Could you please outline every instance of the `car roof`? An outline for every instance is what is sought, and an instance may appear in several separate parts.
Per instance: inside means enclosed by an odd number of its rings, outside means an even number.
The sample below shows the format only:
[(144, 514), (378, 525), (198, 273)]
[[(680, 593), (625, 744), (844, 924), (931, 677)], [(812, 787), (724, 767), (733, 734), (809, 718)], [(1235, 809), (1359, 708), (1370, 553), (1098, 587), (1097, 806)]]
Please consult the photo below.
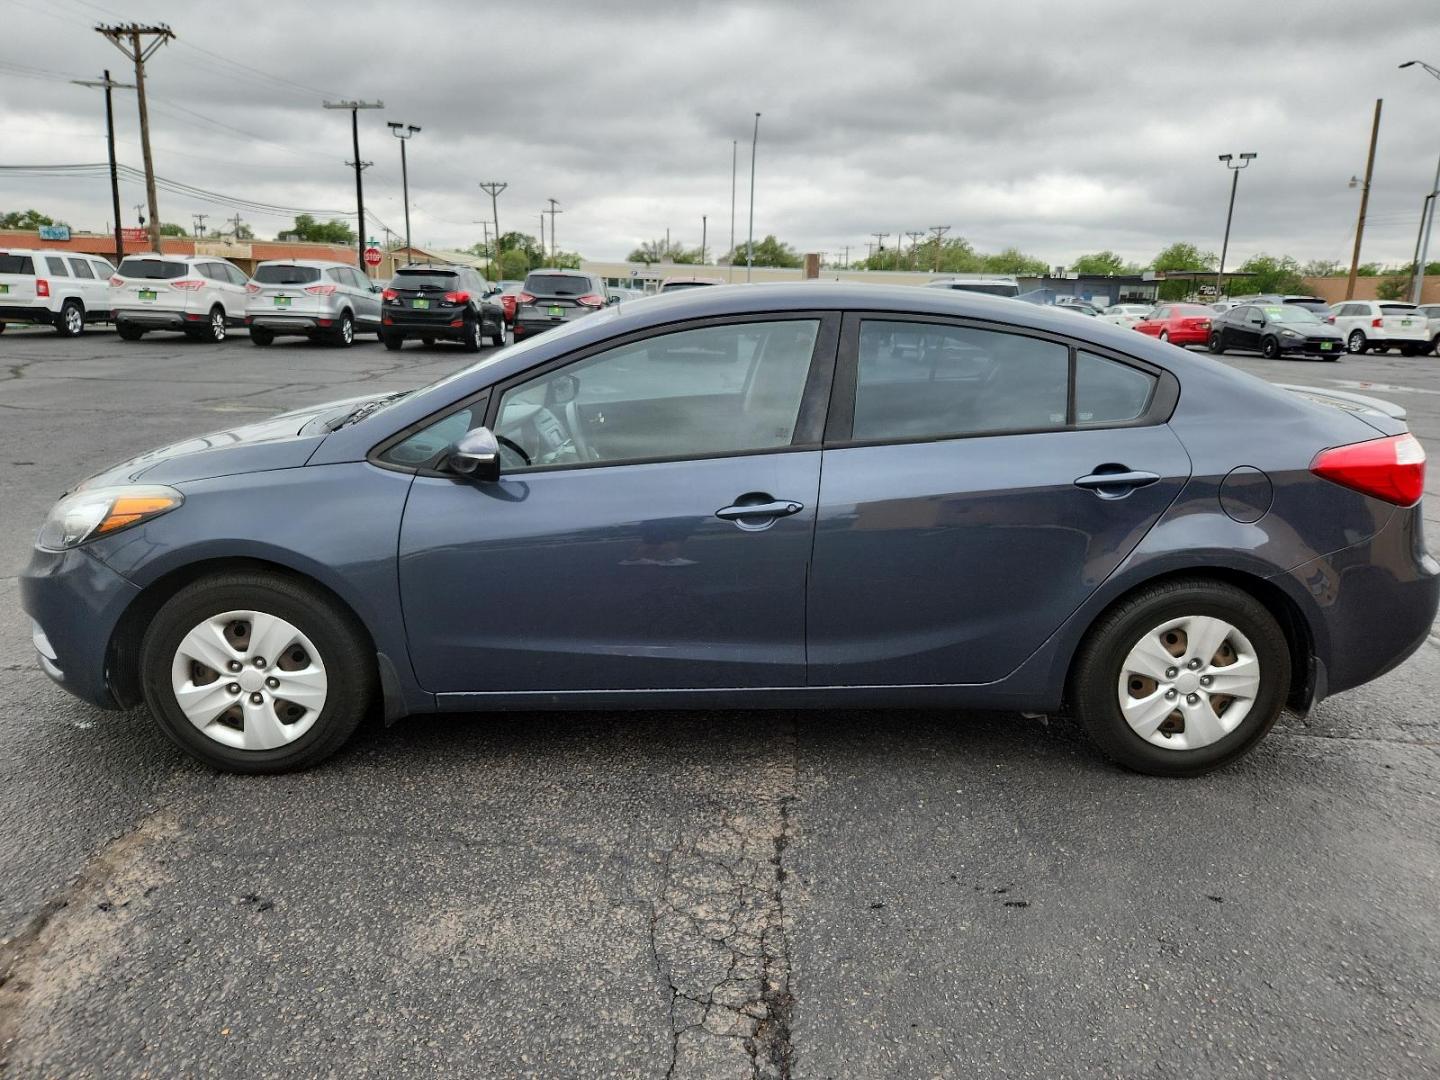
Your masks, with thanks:
[(328, 268), (337, 267), (354, 268), (352, 263), (333, 260), (303, 259), (273, 259), (259, 262), (256, 267), (276, 265), (309, 267), (314, 268)]
[(584, 277), (588, 278), (592, 275), (584, 271), (565, 268), (542, 268), (532, 269), (526, 276), (537, 274), (558, 275)]
[(26, 255), (68, 256), (73, 257), (86, 257), (103, 259), (108, 262), (112, 260), (107, 255), (82, 251), (62, 249), (0, 248), (0, 254), (21, 256)]

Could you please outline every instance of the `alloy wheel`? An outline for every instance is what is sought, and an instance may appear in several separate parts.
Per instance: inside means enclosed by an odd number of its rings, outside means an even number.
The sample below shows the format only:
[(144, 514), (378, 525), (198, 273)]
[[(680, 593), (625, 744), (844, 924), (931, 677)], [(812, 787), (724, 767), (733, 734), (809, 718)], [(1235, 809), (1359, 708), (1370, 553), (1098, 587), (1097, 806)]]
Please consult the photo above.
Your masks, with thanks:
[(83, 312), (76, 306), (72, 304), (66, 306), (64, 313), (65, 331), (70, 336), (78, 336), (83, 332), (84, 326)]
[(311, 640), (289, 621), (260, 611), (232, 610), (213, 616), (191, 629), (177, 647), (171, 666), (171, 684), (178, 706), (196, 729), (214, 741), (236, 749), (257, 751), (272, 750), (292, 743), (310, 731), (325, 705), (328, 683), (324, 663)]
[(1360, 354), (1365, 352), (1366, 340), (1364, 334), (1359, 330), (1354, 330), (1349, 336), (1347, 340), (1347, 350), (1353, 354)]
[(211, 313), (210, 320), (210, 329), (212, 339), (217, 343), (225, 340), (227, 333), (227, 329), (223, 312), (217, 309)]
[(1262, 686), (1259, 659), (1249, 640), (1234, 625), (1213, 616), (1186, 616), (1168, 620), (1144, 634), (1128, 653), (1121, 668), (1117, 688), (1120, 711), (1133, 732), (1151, 744), (1165, 749), (1193, 750), (1216, 743), (1238, 728), (1253, 706)]

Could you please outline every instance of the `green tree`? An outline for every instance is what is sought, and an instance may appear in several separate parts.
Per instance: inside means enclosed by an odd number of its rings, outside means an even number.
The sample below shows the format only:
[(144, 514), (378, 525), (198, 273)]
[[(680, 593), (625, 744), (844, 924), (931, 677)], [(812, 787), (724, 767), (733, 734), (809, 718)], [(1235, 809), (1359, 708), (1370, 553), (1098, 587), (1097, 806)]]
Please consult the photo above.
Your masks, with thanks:
[(543, 260), (539, 243), (534, 236), (516, 231), (512, 231), (501, 236), (495, 242), (497, 250), (502, 257), (509, 252), (521, 252), (526, 259), (527, 269), (541, 265)]
[(178, 237), (186, 237), (190, 235), (189, 231), (183, 226), (176, 223), (162, 222), (160, 226), (159, 231), (161, 236)]
[(1440, 261), (1426, 263), (1424, 273), (1427, 275), (1440, 275)]
[(557, 268), (579, 270), (583, 259), (580, 254), (576, 252), (561, 251), (555, 253), (547, 259), (548, 265)]
[[(1157, 272), (1178, 271), (1203, 271), (1216, 269), (1218, 260), (1214, 252), (1203, 252), (1193, 244), (1186, 242), (1176, 242), (1163, 249), (1151, 263), (1151, 268)], [(1163, 300), (1179, 300), (1190, 294), (1196, 288), (1193, 282), (1185, 280), (1161, 281), (1158, 291), (1159, 298)]]
[(1401, 300), (1406, 298), (1411, 286), (1411, 280), (1405, 277), (1397, 276), (1389, 276), (1377, 282), (1376, 293), (1377, 298), (1381, 300)]
[(1356, 273), (1361, 277), (1371, 277), (1380, 276), (1382, 269), (1378, 263), (1366, 263), (1358, 266)]
[(667, 243), (664, 237), (642, 243), (630, 252), (625, 261), (643, 263), (647, 265), (656, 263), (669, 262), (687, 264), (699, 262), (699, 250), (688, 251), (680, 241), (672, 241)]
[(1135, 268), (1126, 264), (1122, 257), (1115, 252), (1107, 249), (1102, 251), (1077, 257), (1069, 268), (1073, 273), (1091, 275), (1121, 275), (1135, 272)]
[(1012, 275), (1043, 276), (1049, 272), (1049, 266), (1045, 261), (1021, 252), (1011, 246), (996, 254), (984, 256), (982, 260), (982, 271), (988, 273)]
[(523, 250), (516, 248), (512, 248), (501, 252), (496, 263), (499, 275), (498, 280), (523, 280), (532, 267)]
[(356, 235), (352, 227), (345, 221), (336, 218), (322, 223), (306, 213), (295, 217), (293, 227), (286, 231), (297, 240), (313, 242), (326, 242), (336, 244), (352, 244), (356, 242)]
[(1262, 253), (1252, 257), (1242, 264), (1239, 269), (1255, 276), (1242, 280), (1245, 293), (1297, 293), (1303, 290), (1302, 269), (1296, 260), (1289, 256), (1273, 257)]
[(1349, 272), (1336, 260), (1310, 260), (1301, 267), (1301, 274), (1306, 277), (1323, 277), (1340, 276)]
[[(770, 234), (754, 244), (751, 265), (766, 267), (799, 268), (802, 264), (802, 258), (793, 248), (777, 239), (774, 235)], [(745, 245), (737, 245), (736, 249), (727, 255), (721, 262), (729, 262), (736, 266), (747, 265), (746, 249)]]
[(33, 231), (42, 226), (65, 225), (64, 221), (60, 222), (34, 209), (28, 209), (24, 211), (14, 211), (0, 214), (0, 228), (11, 230), (22, 230)]

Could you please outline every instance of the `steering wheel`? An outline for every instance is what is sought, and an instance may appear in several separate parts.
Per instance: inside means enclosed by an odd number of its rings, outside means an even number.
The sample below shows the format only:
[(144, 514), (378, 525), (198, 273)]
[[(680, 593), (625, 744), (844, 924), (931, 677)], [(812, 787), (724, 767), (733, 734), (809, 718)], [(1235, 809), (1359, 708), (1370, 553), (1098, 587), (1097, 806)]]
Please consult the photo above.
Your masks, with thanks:
[(499, 444), (511, 450), (518, 455), (526, 466), (530, 466), (532, 462), (531, 458), (521, 446), (506, 436), (498, 434), (494, 436)]

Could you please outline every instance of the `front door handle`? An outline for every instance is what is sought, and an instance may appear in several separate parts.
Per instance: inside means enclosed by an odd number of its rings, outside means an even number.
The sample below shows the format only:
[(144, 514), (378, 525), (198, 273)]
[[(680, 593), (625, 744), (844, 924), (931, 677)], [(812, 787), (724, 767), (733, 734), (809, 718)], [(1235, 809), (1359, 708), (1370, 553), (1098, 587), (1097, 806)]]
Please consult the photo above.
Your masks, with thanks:
[(750, 504), (734, 504), (717, 510), (714, 516), (726, 520), (736, 520), (750, 518), (776, 518), (793, 515), (804, 509), (803, 504), (786, 500), (779, 500)]
[(1099, 471), (1077, 478), (1073, 483), (1078, 487), (1094, 491), (1099, 497), (1112, 499), (1122, 497), (1131, 491), (1158, 482), (1160, 478), (1157, 474), (1150, 472), (1117, 468), (1113, 471)]

